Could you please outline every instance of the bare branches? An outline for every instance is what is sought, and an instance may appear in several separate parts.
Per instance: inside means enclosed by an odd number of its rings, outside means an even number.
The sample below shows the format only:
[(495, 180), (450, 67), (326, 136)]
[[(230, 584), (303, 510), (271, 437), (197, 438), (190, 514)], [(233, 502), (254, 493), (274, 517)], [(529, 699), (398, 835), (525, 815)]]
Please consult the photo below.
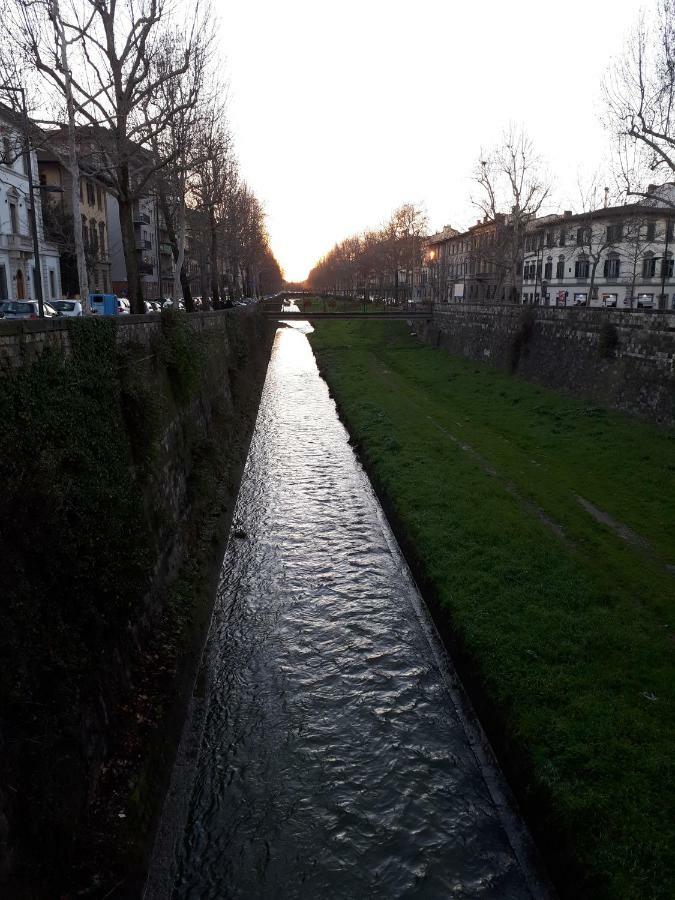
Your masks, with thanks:
[[(649, 182), (671, 180), (675, 174), (675, 122), (673, 118), (675, 97), (675, 0), (660, 0), (656, 17), (642, 17), (627, 41), (623, 56), (616, 61), (604, 83), (604, 92), (608, 110), (607, 125), (617, 138), (616, 175), (626, 197), (650, 197)], [(671, 206), (673, 201), (664, 198)]]
[(504, 292), (515, 295), (524, 235), (528, 223), (539, 215), (549, 198), (551, 181), (536, 150), (532, 141), (522, 127), (512, 125), (504, 132), (500, 143), (488, 152), (482, 152), (474, 170), (474, 181), (478, 189), (471, 200), (481, 212), (485, 222), (497, 223), (496, 240), (491, 246), (490, 261), (500, 275), (494, 291), (498, 297)]

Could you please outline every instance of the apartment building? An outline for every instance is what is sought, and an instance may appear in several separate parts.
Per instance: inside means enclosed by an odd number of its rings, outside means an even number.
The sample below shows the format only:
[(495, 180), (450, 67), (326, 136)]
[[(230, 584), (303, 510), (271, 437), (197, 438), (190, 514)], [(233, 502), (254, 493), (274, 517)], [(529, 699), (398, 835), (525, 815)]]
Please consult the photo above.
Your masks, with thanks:
[(505, 247), (508, 240), (510, 224), (507, 215), (500, 214), (494, 219), (485, 218), (464, 232), (459, 232), (449, 226), (425, 241), (425, 264), (429, 270), (429, 281), (433, 287), (431, 294), (433, 299), (442, 303), (457, 301), (478, 302), (482, 301), (503, 302), (511, 298), (515, 282), (505, 262)]
[[(23, 132), (21, 119), (6, 107), (0, 105), (0, 299), (37, 299), (34, 250), (30, 224), (30, 201), (26, 160), (23, 150)], [(30, 157), (34, 182), (35, 209), (43, 296), (45, 300), (56, 299), (61, 296), (61, 280), (58, 248), (45, 239), (36, 152), (32, 150)]]
[[(80, 296), (80, 291), (76, 259), (72, 217), (71, 184), (70, 173), (53, 149), (45, 148), (37, 151), (40, 185), (48, 190), (44, 200), (45, 228), (49, 238), (59, 247), (61, 262), (63, 292), (67, 296)], [(111, 285), (111, 269), (107, 207), (107, 189), (103, 179), (82, 172), (80, 176), (80, 208), (85, 254), (90, 290), (108, 293)]]
[(523, 255), (521, 292), (523, 303), (559, 306), (583, 306), (620, 308), (675, 309), (675, 283), (673, 276), (675, 210), (668, 205), (668, 192), (655, 187), (651, 190), (655, 199), (639, 203), (603, 208), (578, 214), (567, 211), (561, 215), (543, 217), (530, 223), (527, 230)]
[[(164, 299), (172, 295), (174, 265), (167, 231), (159, 207), (156, 196), (151, 190), (147, 195), (139, 198), (133, 205), (133, 217), (135, 244), (144, 298), (148, 300)], [(109, 196), (107, 202), (107, 212), (110, 230), (110, 245), (112, 290), (120, 296), (128, 296), (129, 289), (126, 264), (123, 245), (118, 203), (114, 197)]]

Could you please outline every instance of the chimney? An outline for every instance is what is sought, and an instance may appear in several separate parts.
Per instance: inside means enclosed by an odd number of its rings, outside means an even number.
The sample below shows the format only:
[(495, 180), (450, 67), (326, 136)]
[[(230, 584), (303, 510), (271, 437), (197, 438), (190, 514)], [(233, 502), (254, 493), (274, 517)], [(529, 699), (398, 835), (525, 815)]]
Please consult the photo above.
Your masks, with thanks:
[(573, 213), (572, 212), (571, 210), (565, 210), (563, 214), (564, 217), (571, 217)]
[(605, 190), (604, 197), (604, 206), (605, 210), (608, 207), (609, 203), (609, 187), (605, 187), (604, 192)]
[(656, 192), (657, 186), (656, 184), (649, 184), (647, 187), (647, 194), (652, 194)]

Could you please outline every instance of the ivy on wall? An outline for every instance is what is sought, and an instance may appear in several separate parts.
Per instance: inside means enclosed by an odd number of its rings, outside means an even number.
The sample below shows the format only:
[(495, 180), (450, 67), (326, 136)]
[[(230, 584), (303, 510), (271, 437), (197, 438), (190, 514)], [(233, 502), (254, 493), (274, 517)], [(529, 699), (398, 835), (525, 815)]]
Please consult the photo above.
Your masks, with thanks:
[[(129, 642), (129, 622), (133, 622), (147, 593), (157, 554), (143, 490), (170, 407), (185, 405), (200, 387), (201, 342), (183, 314), (163, 315), (161, 335), (149, 358), (147, 345), (116, 346), (116, 323), (102, 318), (69, 321), (70, 356), (48, 348), (30, 365), (5, 374), (0, 392), (0, 537), (3, 593), (0, 610), (0, 807), (10, 805), (13, 841), (48, 841), (50, 853), (67, 855), (69, 829), (87, 797), (85, 711), (94, 707), (120, 648)], [(12, 785), (12, 792), (3, 791), (2, 784)], [(148, 379), (149, 367), (158, 375)]]

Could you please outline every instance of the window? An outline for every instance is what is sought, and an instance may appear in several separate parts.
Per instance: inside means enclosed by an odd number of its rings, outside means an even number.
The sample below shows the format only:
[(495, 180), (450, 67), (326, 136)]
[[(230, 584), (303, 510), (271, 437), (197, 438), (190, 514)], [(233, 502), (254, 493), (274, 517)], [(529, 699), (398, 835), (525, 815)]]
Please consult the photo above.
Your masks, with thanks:
[(655, 230), (656, 230), (654, 222), (649, 222), (646, 227), (646, 239), (649, 241), (653, 241), (655, 238)]
[(551, 248), (555, 246), (555, 240), (553, 231), (548, 231), (546, 234), (546, 244), (547, 248)]
[(590, 267), (588, 259), (584, 257), (576, 258), (575, 265), (575, 277), (578, 279), (587, 279), (589, 276)]
[(653, 256), (646, 256), (643, 260), (643, 265), (642, 276), (645, 278), (650, 278), (655, 276), (656, 272), (656, 258)]
[(550, 280), (552, 277), (552, 260), (549, 256), (545, 265), (544, 271), (544, 275), (545, 279)]
[(623, 237), (623, 223), (615, 223), (607, 226), (607, 243), (616, 243), (621, 241)]
[(542, 269), (542, 262), (540, 259), (537, 263), (536, 268), (536, 279), (541, 279)]
[(10, 202), (9, 206), (10, 216), (10, 225), (12, 234), (19, 234), (17, 212), (16, 204)]
[(674, 269), (674, 260), (670, 255), (662, 260), (661, 267), (661, 274), (667, 278), (673, 277)]
[(83, 241), (85, 249), (87, 249), (89, 245), (89, 237), (86, 218), (83, 214), (81, 217), (82, 223)]
[(584, 226), (577, 229), (577, 233), (576, 240), (577, 245), (582, 245), (590, 242), (591, 234), (591, 230), (588, 226)]
[(105, 224), (101, 221), (98, 226), (99, 236), (99, 251), (102, 256), (106, 255), (105, 229)]
[(564, 280), (564, 274), (565, 258), (562, 254), (558, 259), (556, 266), (556, 279), (560, 280)]
[(559, 244), (561, 247), (565, 246), (566, 242), (566, 231), (563, 227), (560, 232), (559, 239)]
[(94, 186), (91, 181), (87, 181), (86, 185), (87, 197), (87, 201), (90, 206), (95, 206), (95, 197)]
[(620, 260), (617, 256), (607, 257), (604, 263), (604, 278), (618, 278), (620, 274)]
[(5, 300), (9, 299), (8, 294), (6, 268), (4, 264), (0, 264), (0, 300)]
[(668, 242), (672, 242), (674, 237), (674, 223), (669, 220), (666, 227), (666, 239)]
[(49, 272), (49, 276), (50, 298), (56, 298), (56, 291), (55, 274), (54, 270), (50, 269)]
[(101, 189), (98, 185), (96, 189), (97, 205), (98, 209), (102, 211), (103, 205), (103, 194)]

